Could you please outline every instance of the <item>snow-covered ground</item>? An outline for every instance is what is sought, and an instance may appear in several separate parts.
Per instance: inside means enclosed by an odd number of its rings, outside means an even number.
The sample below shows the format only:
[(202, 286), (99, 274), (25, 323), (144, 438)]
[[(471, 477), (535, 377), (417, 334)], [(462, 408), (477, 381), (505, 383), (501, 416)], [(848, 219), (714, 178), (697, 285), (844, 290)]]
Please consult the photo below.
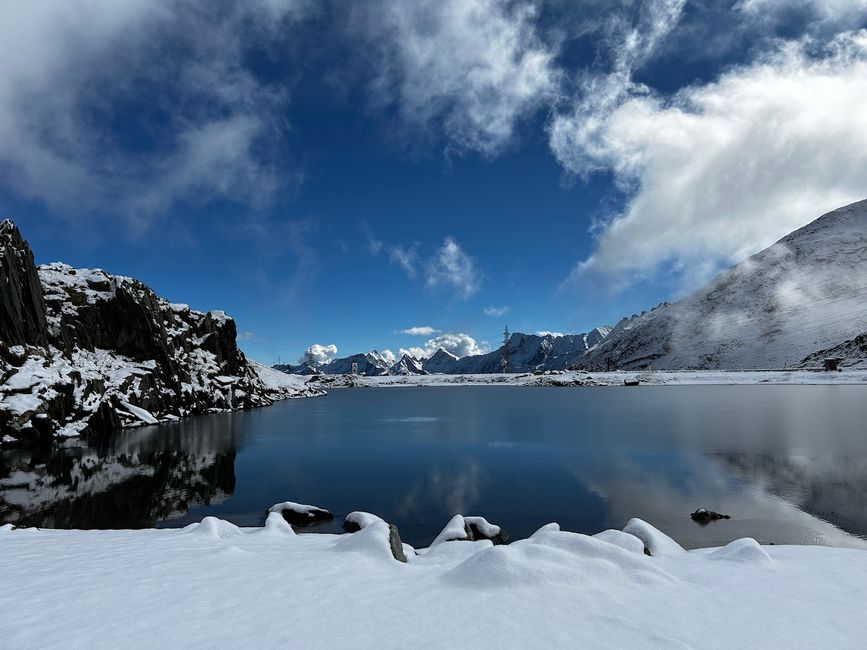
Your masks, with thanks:
[(694, 371), (623, 371), (609, 372), (557, 371), (540, 375), (528, 374), (407, 375), (403, 376), (392, 375), (375, 377), (344, 375), (323, 377), (321, 381), (310, 381), (311, 385), (327, 388), (354, 387), (379, 387), (475, 385), (552, 386), (624, 386), (624, 382), (639, 381), (639, 385), (696, 385), (709, 384), (732, 385), (783, 384), (820, 385), (829, 384), (867, 384), (867, 370), (845, 370), (841, 372), (822, 372), (801, 370), (781, 371), (745, 371), (698, 370)]
[(241, 528), (211, 517), (180, 530), (74, 531), (0, 528), (0, 645), (11, 648), (157, 647), (430, 648), (482, 647), (487, 648), (682, 647), (705, 648), (863, 648), (863, 606), (867, 599), (867, 551), (801, 546), (760, 546), (751, 539), (740, 539), (722, 548), (687, 551), (639, 519), (630, 521), (623, 531), (606, 531), (594, 537), (560, 531), (556, 523), (544, 527), (530, 538), (499, 547), (488, 541), (449, 541), (416, 551), (405, 545), (407, 564), (395, 560), (389, 542), (389, 526), (369, 515), (361, 531), (350, 534), (295, 534), (278, 513), (271, 513), (263, 528)]

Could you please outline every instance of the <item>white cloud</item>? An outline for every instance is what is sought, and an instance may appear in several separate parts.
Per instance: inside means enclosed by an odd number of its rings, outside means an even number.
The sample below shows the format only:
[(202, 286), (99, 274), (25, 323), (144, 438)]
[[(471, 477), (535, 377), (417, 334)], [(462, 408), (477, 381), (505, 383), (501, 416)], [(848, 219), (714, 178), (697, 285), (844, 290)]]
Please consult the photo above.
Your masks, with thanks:
[(441, 348), (459, 357), (482, 354), (488, 351), (479, 345), (473, 337), (463, 333), (445, 333), (430, 339), (426, 342), (424, 347), (400, 348), (400, 354), (408, 354), (417, 358), (427, 358)]
[(380, 356), (391, 365), (395, 364), (396, 358), (394, 352), (389, 349), (384, 349), (379, 351)]
[(668, 100), (648, 93), (630, 93), (607, 112), (589, 115), (597, 120), (591, 140), (585, 140), (582, 111), (555, 119), (551, 129), (551, 144), (560, 162), (579, 173), (598, 168), (610, 169), (631, 196), (625, 209), (602, 227), (595, 252), (575, 269), (572, 277), (591, 271), (617, 275), (649, 272), (668, 262), (686, 278), (714, 268), (716, 263), (734, 261), (760, 249), (826, 211), (867, 196), (864, 172), (867, 167), (867, 31), (839, 35), (829, 46), (820, 49), (808, 41), (784, 44), (777, 53), (731, 70), (712, 83), (686, 87)]
[(326, 363), (332, 359), (337, 354), (338, 350), (337, 346), (333, 344), (324, 345), (318, 344), (313, 344), (306, 350), (301, 360), (301, 362), (309, 361), (317, 363)]
[(374, 65), (379, 72), (372, 90), (378, 102), (385, 105), (395, 104), (404, 123), (423, 130), (443, 130), (452, 145), (460, 151), (470, 150), (493, 156), (511, 142), (517, 120), (552, 98), (558, 87), (558, 73), (554, 64), (555, 52), (538, 37), (535, 24), (536, 11), (532, 4), (503, 0), (383, 0), (362, 4), (363, 19), (355, 22), (362, 25), (377, 54)]
[(440, 331), (430, 326), (414, 326), (398, 331), (398, 333), (403, 334), (414, 336), (429, 336)]
[[(736, 5), (736, 9), (748, 15), (751, 19), (766, 20), (775, 20), (787, 12), (794, 10), (800, 10), (808, 12), (815, 21), (836, 26), (859, 27), (867, 18), (867, 0), (742, 0)], [(814, 21), (811, 26), (816, 26)]]
[[(0, 179), (19, 195), (40, 199), (61, 213), (107, 212), (128, 219), (129, 225), (142, 229), (177, 201), (222, 196), (259, 205), (279, 184), (265, 151), (277, 124), (271, 117), (285, 104), (285, 96), (260, 84), (243, 65), (243, 41), (249, 33), (267, 34), (272, 22), (293, 17), (300, 3), (269, 0), (205, 11), (192, 1), (167, 2), (86, 0), (70, 4), (61, 0), (46, 0), (38, 3), (0, 2), (0, 37), (5, 53), (0, 62)], [(156, 114), (150, 123), (144, 116), (134, 125), (126, 124), (129, 103), (139, 103), (144, 96)], [(123, 140), (134, 127), (142, 141), (130, 147)], [(179, 53), (169, 61), (166, 52)]]
[(428, 287), (435, 287), (446, 286), (454, 289), (457, 295), (465, 299), (477, 292), (481, 282), (481, 277), (475, 267), (474, 261), (465, 253), (457, 242), (451, 237), (446, 237), (443, 244), (428, 264), (426, 279)]
[(502, 316), (508, 312), (510, 308), (507, 306), (490, 306), (483, 309), (483, 313), (487, 316), (494, 317), (498, 317)]
[(248, 331), (244, 331), (237, 334), (237, 339), (240, 341), (253, 341), (258, 337), (252, 332)]
[(535, 334), (542, 337), (547, 336), (559, 337), (564, 336), (564, 334), (559, 332), (547, 331), (539, 331)]

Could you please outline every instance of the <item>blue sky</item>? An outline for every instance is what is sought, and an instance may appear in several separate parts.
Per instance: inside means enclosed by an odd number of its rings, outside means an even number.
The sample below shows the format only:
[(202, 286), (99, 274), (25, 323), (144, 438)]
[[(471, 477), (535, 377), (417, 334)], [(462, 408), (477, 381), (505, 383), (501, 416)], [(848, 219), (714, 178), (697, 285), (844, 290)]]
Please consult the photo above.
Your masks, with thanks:
[(581, 332), (671, 299), (697, 286), (720, 268), (762, 248), (827, 210), (867, 196), (867, 3), (863, 0), (616, 1), (378, 0), (357, 4), (284, 0), (201, 4), (184, 0), (9, 3), (0, 8), (0, 37), (11, 54), (0, 65), (0, 213), (17, 221), (41, 262), (58, 260), (140, 278), (164, 297), (202, 309), (221, 308), (236, 318), (244, 351), (262, 362), (296, 361), (310, 345), (335, 345), (341, 355), (370, 348), (431, 350), (439, 343), (461, 354), (496, 346), (506, 323), (514, 331)]

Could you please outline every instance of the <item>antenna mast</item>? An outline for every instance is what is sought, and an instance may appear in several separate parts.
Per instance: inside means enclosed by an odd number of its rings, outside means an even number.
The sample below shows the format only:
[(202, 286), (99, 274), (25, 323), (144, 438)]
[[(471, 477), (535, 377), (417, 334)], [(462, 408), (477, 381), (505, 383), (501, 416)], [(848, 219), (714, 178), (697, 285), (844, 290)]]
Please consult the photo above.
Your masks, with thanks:
[(509, 372), (510, 355), (509, 342), (511, 335), (507, 325), (502, 336), (504, 341), (501, 362), (504, 374)]

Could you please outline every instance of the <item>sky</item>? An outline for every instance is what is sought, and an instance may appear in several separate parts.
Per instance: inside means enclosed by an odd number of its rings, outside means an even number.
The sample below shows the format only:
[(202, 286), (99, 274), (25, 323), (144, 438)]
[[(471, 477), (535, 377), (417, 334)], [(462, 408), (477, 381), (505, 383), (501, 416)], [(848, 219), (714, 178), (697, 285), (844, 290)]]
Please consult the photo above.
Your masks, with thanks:
[(307, 352), (317, 360), (375, 349), (428, 355), (441, 346), (461, 356), (499, 346), (504, 327), (523, 332), (580, 333), (684, 295), (726, 267), (836, 207), (867, 197), (867, 0), (369, 0), (358, 3), (300, 0), (199, 3), (192, 0), (11, 0), (0, 6), (0, 215), (17, 222), (40, 264), (57, 260), (139, 278), (164, 297), (202, 310), (222, 309), (236, 319), (242, 349), (261, 363), (296, 362)]

